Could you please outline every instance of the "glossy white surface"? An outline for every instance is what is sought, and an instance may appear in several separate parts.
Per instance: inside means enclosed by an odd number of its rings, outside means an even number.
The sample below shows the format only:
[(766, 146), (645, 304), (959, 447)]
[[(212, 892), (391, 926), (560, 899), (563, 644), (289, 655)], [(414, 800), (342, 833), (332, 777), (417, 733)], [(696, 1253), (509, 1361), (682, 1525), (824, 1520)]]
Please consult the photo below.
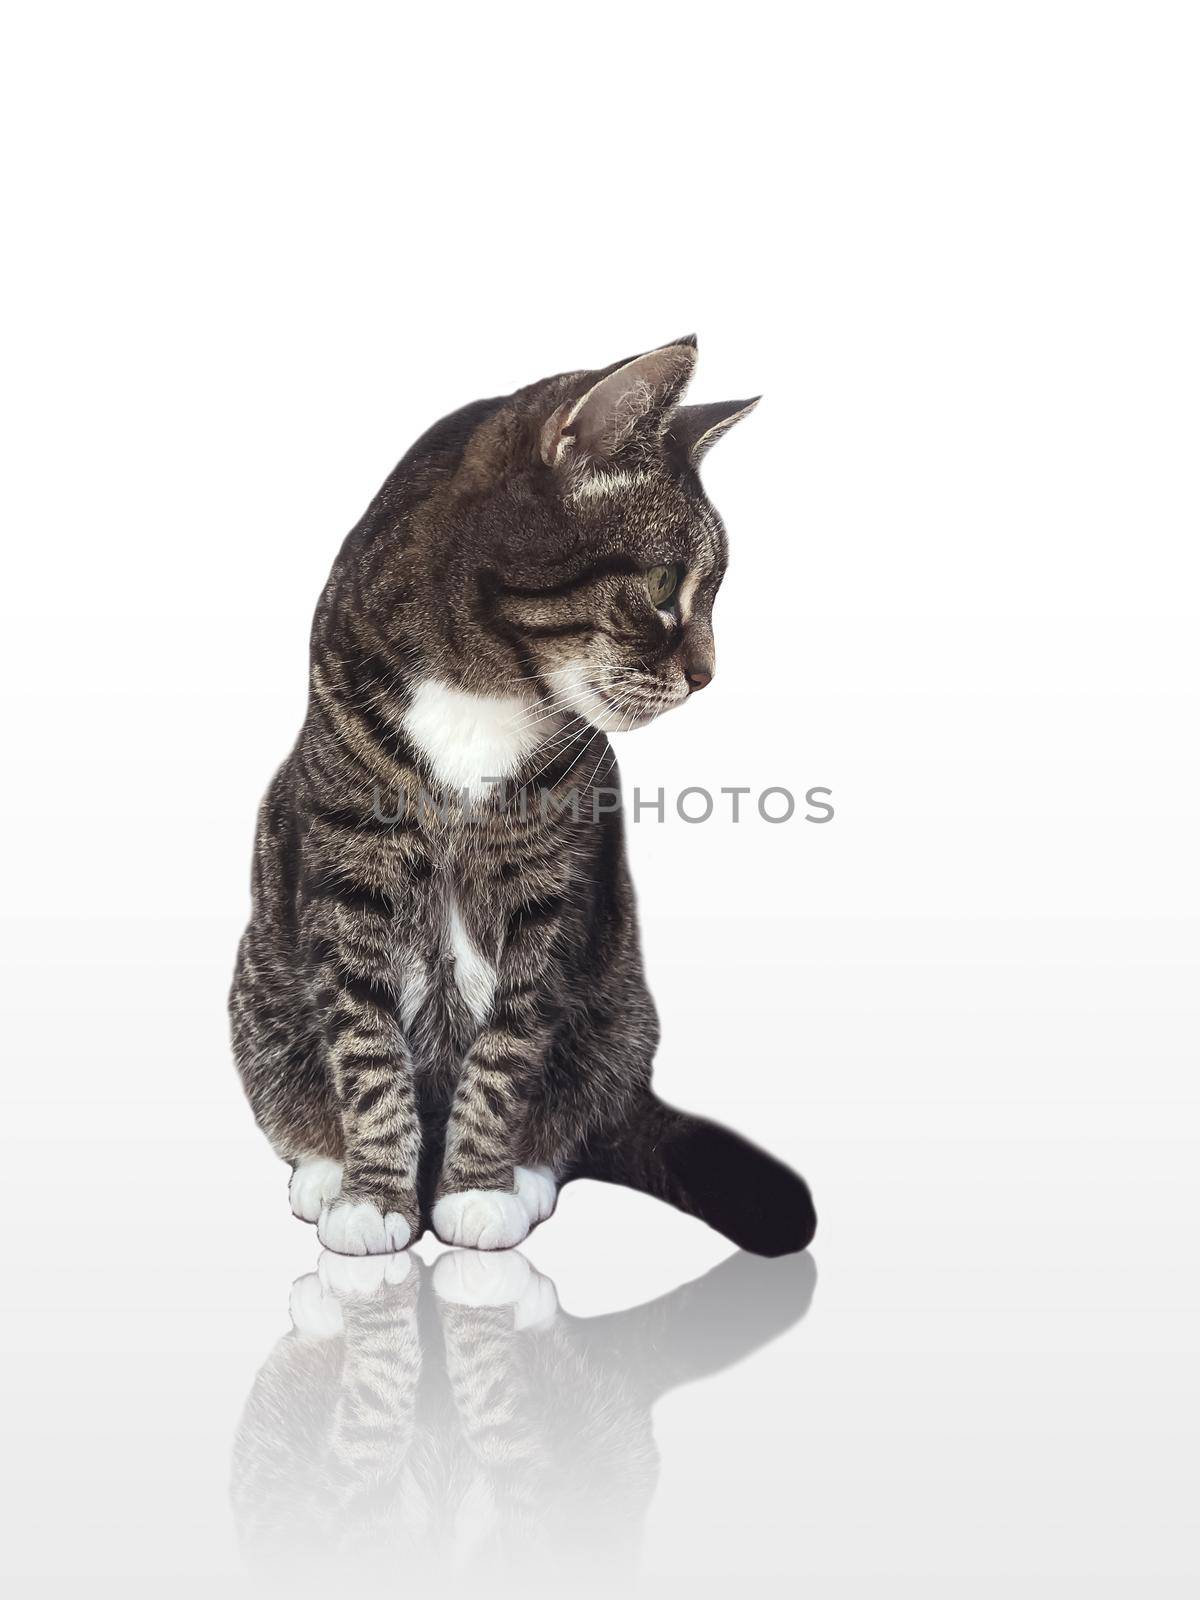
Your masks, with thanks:
[[(77, 1017), (70, 1060), (57, 1063), (78, 1094), (55, 1111), (60, 1137), (6, 1142), (3, 1175), (8, 1258), (3, 1326), (5, 1573), (101, 1592), (258, 1593), (275, 1581), (317, 1592), (364, 1572), (386, 1593), (419, 1570), (529, 1593), (624, 1591), (787, 1579), (913, 1594), (1039, 1582), (1038, 1592), (1163, 1592), (1195, 1570), (1194, 1501), (1198, 1337), (1196, 1112), (1169, 1044), (1187, 995), (1148, 923), (1139, 966), (1123, 979), (1102, 963), (1108, 942), (1080, 930), (1037, 970), (1012, 962), (1009, 937), (948, 940), (936, 963), (908, 954), (908, 1011), (885, 1012), (886, 982), (871, 987), (876, 1053), (802, 1066), (808, 1105), (759, 1096), (727, 1111), (805, 1164), (823, 1212), (813, 1259), (727, 1261), (724, 1244), (692, 1221), (626, 1192), (577, 1184), (519, 1257), (470, 1258), (459, 1349), (486, 1348), (502, 1424), (484, 1441), (467, 1438), (446, 1371), (442, 1309), (427, 1267), (441, 1252), (427, 1239), (402, 1293), (317, 1269), (315, 1231), (288, 1215), (285, 1180), (230, 1095), (217, 1025), (159, 1013), (179, 1041), (173, 1059), (158, 1059), (133, 1017)], [(332, 1443), (349, 1330), (340, 1303), (395, 1305), (398, 1342), (409, 1292), (421, 1294), (419, 1420), (406, 1469), (397, 1409), (395, 1472), (370, 1506)], [(84, 1081), (124, 1037), (144, 1076), (137, 1112)], [(288, 1374), (289, 1306), (297, 1281), (305, 1329), (330, 1340), (316, 1376)], [(256, 1383), (279, 1386), (256, 1428), (258, 1471), (239, 1463), (237, 1432)], [(522, 1324), (503, 1335), (472, 1300), (524, 1307)], [(990, 1016), (973, 986), (1006, 967)], [(962, 1008), (921, 1011), (924, 996), (957, 988)], [(923, 1092), (898, 1095), (893, 1056)], [(922, 1063), (909, 1056), (916, 1034), (930, 1041)], [(822, 991), (836, 1005), (838, 977), (830, 968)], [(990, 1096), (965, 1092), (990, 1077)]]

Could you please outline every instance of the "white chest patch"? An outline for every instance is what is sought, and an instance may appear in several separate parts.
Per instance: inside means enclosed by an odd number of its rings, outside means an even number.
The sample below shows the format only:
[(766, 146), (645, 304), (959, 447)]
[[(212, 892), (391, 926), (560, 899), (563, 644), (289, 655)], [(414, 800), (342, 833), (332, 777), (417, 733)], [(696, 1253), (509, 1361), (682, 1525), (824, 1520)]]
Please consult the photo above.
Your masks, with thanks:
[(425, 679), (416, 686), (410, 706), (402, 719), (406, 733), (429, 764), (439, 785), (478, 798), (494, 786), (485, 780), (499, 780), (512, 776), (546, 736), (550, 725), (517, 696), (480, 696), (460, 690), (435, 679)]
[(473, 943), (457, 905), (452, 901), (449, 909), (448, 932), (451, 952), (454, 960), (456, 985), (476, 1024), (481, 1027), (485, 1024), (490, 1013), (498, 975), (494, 965)]

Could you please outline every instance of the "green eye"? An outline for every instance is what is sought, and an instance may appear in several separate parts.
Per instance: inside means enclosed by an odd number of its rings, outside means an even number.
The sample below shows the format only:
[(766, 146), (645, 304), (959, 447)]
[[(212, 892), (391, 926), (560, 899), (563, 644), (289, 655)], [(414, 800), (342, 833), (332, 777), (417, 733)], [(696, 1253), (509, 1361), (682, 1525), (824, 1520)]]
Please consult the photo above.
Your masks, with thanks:
[(651, 568), (646, 575), (647, 590), (655, 607), (663, 608), (676, 590), (678, 579), (678, 567), (661, 565)]

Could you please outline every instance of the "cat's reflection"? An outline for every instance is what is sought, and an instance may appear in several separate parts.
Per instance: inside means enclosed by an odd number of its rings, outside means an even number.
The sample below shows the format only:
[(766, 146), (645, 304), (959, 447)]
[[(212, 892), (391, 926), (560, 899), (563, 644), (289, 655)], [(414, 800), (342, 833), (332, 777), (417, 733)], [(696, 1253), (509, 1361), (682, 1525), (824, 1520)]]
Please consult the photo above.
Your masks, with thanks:
[(437, 1579), (442, 1595), (487, 1582), (491, 1593), (561, 1591), (566, 1573), (575, 1593), (606, 1592), (633, 1576), (642, 1524), (659, 1472), (650, 1408), (667, 1389), (723, 1370), (799, 1320), (808, 1309), (817, 1274), (808, 1254), (771, 1261), (737, 1253), (698, 1280), (632, 1310), (582, 1320), (560, 1310), (553, 1285), (517, 1253), (451, 1252), (428, 1268), (416, 1254), (354, 1261), (327, 1254), (291, 1291), (292, 1330), (278, 1342), (256, 1379), (235, 1441), (232, 1499), (245, 1558), (258, 1575), (296, 1590), (354, 1576), (397, 1588), (419, 1575)]

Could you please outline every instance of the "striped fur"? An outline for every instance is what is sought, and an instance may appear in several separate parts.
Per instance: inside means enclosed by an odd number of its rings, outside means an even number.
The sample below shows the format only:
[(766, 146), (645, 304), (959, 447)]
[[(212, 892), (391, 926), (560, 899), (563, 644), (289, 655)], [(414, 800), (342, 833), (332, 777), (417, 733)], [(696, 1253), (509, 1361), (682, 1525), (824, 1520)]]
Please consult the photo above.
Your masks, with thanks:
[[(371, 1254), (401, 1249), (431, 1223), (445, 1242), (497, 1248), (515, 1245), (553, 1203), (518, 1194), (517, 1168), (544, 1168), (558, 1184), (588, 1173), (634, 1183), (708, 1219), (745, 1247), (771, 1254), (805, 1247), (815, 1222), (804, 1183), (733, 1136), (670, 1112), (672, 1172), (653, 1155), (663, 1110), (649, 1088), (658, 1027), (642, 968), (608, 733), (650, 721), (713, 676), (712, 602), (726, 566), (725, 530), (700, 485), (695, 465), (710, 439), (749, 407), (680, 407), (696, 346), (687, 339), (597, 373), (572, 372), (454, 414), (424, 435), (398, 465), (340, 552), (313, 621), (308, 712), (298, 741), (264, 798), (255, 842), (251, 920), (240, 948), (230, 1005), (235, 1055), (255, 1115), (280, 1156), (294, 1165), (293, 1206), (302, 1217), (318, 1208), (321, 1239), (337, 1252)], [(667, 569), (676, 578), (672, 598), (656, 605), (646, 574)]]

